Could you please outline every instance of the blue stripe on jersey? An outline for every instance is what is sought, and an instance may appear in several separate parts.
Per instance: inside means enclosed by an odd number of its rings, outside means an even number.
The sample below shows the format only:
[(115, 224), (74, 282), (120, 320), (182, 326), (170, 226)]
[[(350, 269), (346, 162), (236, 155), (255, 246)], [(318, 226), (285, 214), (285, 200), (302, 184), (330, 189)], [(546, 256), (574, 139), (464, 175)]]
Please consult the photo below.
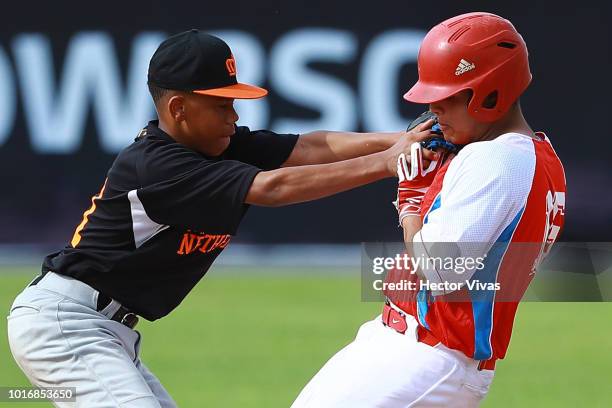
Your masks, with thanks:
[(429, 330), (430, 329), (427, 323), (425, 318), (427, 314), (429, 308), (428, 301), (428, 291), (422, 288), (417, 294), (417, 317), (419, 321), (422, 326)]
[[(475, 350), (473, 358), (476, 360), (485, 360), (491, 358), (492, 354), (491, 336), (493, 323), (493, 311), (495, 291), (491, 290), (469, 290), (470, 297), (472, 301), (472, 307), (474, 319), (475, 334)], [(497, 274), (503, 258), (508, 248), (511, 237), (516, 229), (525, 208), (522, 208), (518, 213), (510, 224), (506, 227), (488, 253), (485, 261), (483, 269), (476, 271), (471, 280), (477, 280), (481, 283), (495, 283), (497, 279)]]
[(441, 193), (439, 193), (432, 204), (423, 220), (423, 224), (426, 224), (428, 221), (428, 217), (431, 212), (435, 210), (441, 206)]
[[(417, 305), (417, 318), (422, 326), (429, 330), (430, 329), (426, 321), (426, 316), (429, 309), (428, 298), (431, 293), (427, 290), (423, 289), (418, 292), (416, 301)], [(441, 206), (441, 194), (439, 192), (424, 218), (423, 223), (425, 225), (428, 221), (429, 212), (430, 213)]]

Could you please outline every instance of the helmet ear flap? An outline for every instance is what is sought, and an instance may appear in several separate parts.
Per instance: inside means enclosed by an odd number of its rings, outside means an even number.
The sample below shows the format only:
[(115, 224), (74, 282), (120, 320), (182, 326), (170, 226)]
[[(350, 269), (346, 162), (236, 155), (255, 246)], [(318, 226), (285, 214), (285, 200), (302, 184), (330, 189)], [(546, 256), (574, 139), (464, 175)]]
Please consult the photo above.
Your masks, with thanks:
[(473, 96), (468, 105), (468, 113), (477, 120), (483, 122), (490, 122), (496, 120), (499, 113), (501, 112), (500, 107), (501, 103), (499, 90), (493, 89), (486, 93), (474, 92)]
[(469, 106), (469, 113), (477, 120), (483, 122), (492, 122), (501, 118), (509, 109), (512, 104), (524, 90), (527, 86), (531, 77), (517, 78), (512, 84), (512, 89), (508, 85), (508, 77), (512, 76), (512, 66), (500, 65), (483, 77), (479, 78), (478, 82), (473, 83), (474, 96)]
[(488, 94), (485, 98), (482, 104), (482, 107), (486, 109), (494, 109), (496, 106), (498, 102), (498, 90), (494, 90), (494, 91)]

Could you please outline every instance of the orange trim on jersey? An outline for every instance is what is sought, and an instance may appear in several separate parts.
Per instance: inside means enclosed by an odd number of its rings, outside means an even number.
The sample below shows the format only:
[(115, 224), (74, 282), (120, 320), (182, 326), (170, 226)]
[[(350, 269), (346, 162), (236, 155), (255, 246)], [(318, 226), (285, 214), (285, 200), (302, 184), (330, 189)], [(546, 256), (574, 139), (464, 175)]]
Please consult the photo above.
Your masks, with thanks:
[(76, 247), (81, 240), (81, 232), (87, 223), (89, 215), (90, 215), (94, 212), (96, 208), (96, 204), (95, 200), (101, 198), (104, 192), (107, 181), (106, 179), (99, 193), (91, 198), (92, 204), (90, 208), (84, 212), (82, 221), (76, 229), (71, 242), (72, 247)]

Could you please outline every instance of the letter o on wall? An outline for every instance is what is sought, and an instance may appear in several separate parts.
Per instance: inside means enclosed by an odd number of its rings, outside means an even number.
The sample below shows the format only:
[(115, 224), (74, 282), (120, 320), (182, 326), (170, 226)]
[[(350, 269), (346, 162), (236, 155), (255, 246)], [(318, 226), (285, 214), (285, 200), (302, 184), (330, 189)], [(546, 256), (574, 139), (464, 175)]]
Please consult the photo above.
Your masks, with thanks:
[(15, 116), (16, 108), (15, 82), (10, 62), (6, 54), (2, 48), (0, 48), (0, 147), (4, 144), (13, 128)]

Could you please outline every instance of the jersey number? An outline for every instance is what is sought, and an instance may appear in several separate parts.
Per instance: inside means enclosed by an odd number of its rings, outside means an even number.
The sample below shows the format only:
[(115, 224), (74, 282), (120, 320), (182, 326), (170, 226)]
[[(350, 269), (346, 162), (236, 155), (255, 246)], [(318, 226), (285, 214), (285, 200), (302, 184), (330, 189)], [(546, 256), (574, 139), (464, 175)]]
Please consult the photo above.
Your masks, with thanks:
[(546, 227), (544, 233), (544, 237), (539, 255), (536, 259), (533, 270), (535, 270), (541, 262), (547, 255), (552, 247), (558, 236), (562, 226), (561, 222), (561, 217), (563, 217), (565, 212), (565, 192), (554, 192), (548, 191), (546, 198)]

